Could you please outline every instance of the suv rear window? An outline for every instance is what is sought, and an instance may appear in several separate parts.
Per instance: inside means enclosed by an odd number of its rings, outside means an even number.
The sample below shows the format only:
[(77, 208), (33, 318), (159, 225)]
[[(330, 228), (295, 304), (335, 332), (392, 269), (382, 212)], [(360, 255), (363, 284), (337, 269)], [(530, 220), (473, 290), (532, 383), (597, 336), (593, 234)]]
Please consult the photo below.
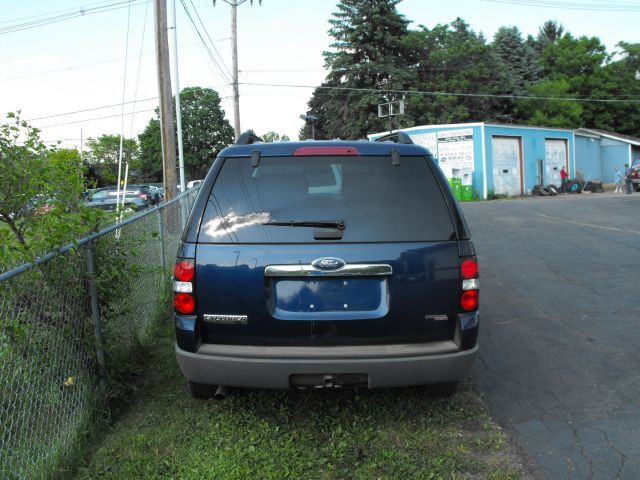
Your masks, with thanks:
[(399, 166), (393, 166), (390, 157), (262, 157), (258, 167), (252, 167), (250, 158), (227, 158), (220, 171), (208, 200), (199, 235), (199, 243), (315, 243), (314, 232), (318, 228), (263, 225), (268, 222), (344, 220), (346, 227), (341, 242), (442, 241), (455, 238), (455, 231), (445, 199), (425, 157), (402, 157)]

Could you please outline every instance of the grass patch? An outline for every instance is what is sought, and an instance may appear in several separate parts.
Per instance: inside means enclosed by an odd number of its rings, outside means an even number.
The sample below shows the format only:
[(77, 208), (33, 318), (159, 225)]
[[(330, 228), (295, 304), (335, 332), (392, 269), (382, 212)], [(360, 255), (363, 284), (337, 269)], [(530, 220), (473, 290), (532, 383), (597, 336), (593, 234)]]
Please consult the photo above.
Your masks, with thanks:
[(203, 478), (243, 479), (248, 478), (477, 478), (510, 479), (521, 478), (523, 470), (508, 445), (505, 436), (489, 418), (484, 407), (467, 385), (450, 399), (431, 399), (426, 388), (375, 390), (315, 391), (309, 392), (236, 390), (224, 401), (200, 401), (189, 398), (184, 380), (175, 361), (172, 332), (167, 329), (159, 338), (149, 359), (149, 372), (139, 387), (135, 404), (115, 425), (77, 474), (80, 479), (113, 478), (121, 479), (164, 478), (198, 479)]

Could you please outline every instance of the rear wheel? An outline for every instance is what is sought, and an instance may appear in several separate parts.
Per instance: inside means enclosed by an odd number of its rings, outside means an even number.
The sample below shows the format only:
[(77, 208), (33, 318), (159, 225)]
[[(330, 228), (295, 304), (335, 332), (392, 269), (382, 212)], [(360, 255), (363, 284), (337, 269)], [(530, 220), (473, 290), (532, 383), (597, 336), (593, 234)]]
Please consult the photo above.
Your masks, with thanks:
[(208, 399), (213, 396), (214, 390), (212, 385), (189, 381), (189, 391), (192, 397), (198, 399)]

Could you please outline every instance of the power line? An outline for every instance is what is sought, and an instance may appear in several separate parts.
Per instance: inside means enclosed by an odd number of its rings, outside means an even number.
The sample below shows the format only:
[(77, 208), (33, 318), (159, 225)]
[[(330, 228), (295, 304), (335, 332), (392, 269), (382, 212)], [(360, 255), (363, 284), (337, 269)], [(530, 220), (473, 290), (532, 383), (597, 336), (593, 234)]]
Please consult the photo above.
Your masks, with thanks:
[[(134, 99), (133, 103), (132, 110), (135, 111), (139, 82), (143, 52), (145, 36), (147, 20), (148, 8), (148, 2), (145, 6), (145, 12), (143, 21), (143, 25), (141, 39), (140, 50), (138, 62), (138, 67), (137, 71), (135, 87), (134, 92)], [(130, 138), (133, 130), (133, 121), (134, 119), (132, 115), (131, 119), (130, 132)]]
[[(55, 69), (39, 72), (9, 77), (0, 78), (0, 83), (15, 80), (45, 75), (52, 73), (58, 73), (65, 72), (77, 69), (90, 67), (110, 63), (116, 63), (124, 59), (124, 57), (110, 59), (96, 62), (71, 66), (64, 68)], [(200, 45), (200, 43), (192, 43), (179, 47), (179, 50), (185, 49)], [(155, 51), (148, 51), (142, 55), (144, 56), (155, 55)], [(224, 38), (212, 40), (217, 42), (230, 39), (227, 37)]]
[(466, 97), (489, 98), (534, 100), (557, 101), (589, 102), (598, 103), (640, 103), (640, 99), (605, 99), (583, 98), (561, 97), (546, 97), (504, 94), (464, 93), (449, 92), (429, 91), (407, 90), (376, 89), (372, 88), (338, 87), (282, 84), (251, 83), (244, 82), (241, 85), (288, 88), (304, 88), (343, 91), (363, 92), (372, 93), (389, 93), (407, 95), (451, 96)]
[[(56, 114), (49, 115), (35, 118), (28, 119), (25, 121), (30, 122), (52, 118), (70, 115), (80, 113), (99, 110), (108, 108), (119, 107), (123, 105), (123, 103), (115, 103), (117, 104), (106, 105), (97, 107), (93, 107), (80, 110)], [(141, 102), (153, 100), (157, 100), (158, 96), (143, 99), (135, 100), (124, 102), (124, 104), (129, 104), (137, 102)]]
[(189, 0), (201, 25), (211, 45), (211, 46), (218, 56), (218, 57), (228, 74), (232, 76), (232, 72), (228, 68), (219, 52), (215, 46), (203, 22), (195, 5), (192, 0)]
[[(0, 24), (4, 24), (8, 23), (33, 19), (48, 16), (71, 12), (77, 12), (77, 7), (59, 10), (46, 12), (34, 15), (23, 17), (14, 18), (10, 19), (0, 20)], [(85, 5), (84, 8), (91, 7), (104, 4), (109, 2), (111, 0), (105, 0), (93, 3)]]
[(619, 2), (615, 3), (609, 2), (602, 2), (590, 3), (583, 1), (576, 2), (568, 1), (540, 0), (481, 0), (487, 2), (507, 4), (520, 5), (530, 7), (537, 7), (559, 9), (590, 11), (630, 12), (635, 12), (640, 11), (640, 6), (637, 2), (629, 3)]
[[(121, 114), (111, 115), (107, 116), (91, 118), (68, 122), (44, 126), (40, 127), (36, 127), (40, 130), (61, 126), (81, 123), (94, 121), (106, 119), (113, 118), (121, 117)], [(152, 109), (142, 110), (126, 113), (123, 115), (135, 115), (141, 113), (153, 112), (157, 109)]]
[(0, 35), (26, 30), (73, 19), (73, 18), (82, 17), (98, 13), (103, 13), (124, 8), (128, 8), (131, 6), (137, 6), (148, 2), (152, 0), (132, 0), (130, 1), (124, 1), (114, 2), (106, 5), (83, 9), (75, 10), (71, 12), (44, 18), (43, 19), (0, 27)]
[(220, 66), (208, 46), (205, 40), (192, 17), (190, 12), (184, 0), (180, 0), (180, 1), (191, 24), (196, 33), (200, 40), (202, 45), (205, 49), (210, 59), (218, 70), (222, 76), (223, 81), (227, 82), (227, 84), (231, 84), (231, 80)]

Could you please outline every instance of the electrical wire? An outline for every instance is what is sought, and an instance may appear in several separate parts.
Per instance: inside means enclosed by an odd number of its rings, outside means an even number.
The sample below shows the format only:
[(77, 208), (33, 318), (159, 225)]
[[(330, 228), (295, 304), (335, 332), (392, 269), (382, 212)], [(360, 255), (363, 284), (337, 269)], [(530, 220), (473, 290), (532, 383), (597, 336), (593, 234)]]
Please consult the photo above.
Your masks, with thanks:
[(200, 40), (202, 45), (207, 53), (209, 58), (218, 70), (222, 76), (223, 81), (230, 85), (232, 84), (231, 78), (227, 76), (227, 75), (219, 64), (211, 51), (208, 46), (205, 40), (192, 17), (190, 12), (184, 0), (180, 0), (184, 10), (192, 26)]
[[(112, 115), (92, 118), (79, 120), (56, 124), (37, 127), (39, 130), (43, 130), (43, 129), (56, 127), (87, 122), (95, 121), (100, 120), (121, 117), (121, 114)], [(140, 110), (133, 112), (123, 114), (126, 116), (129, 115), (135, 115), (141, 113), (153, 112), (157, 109), (153, 108), (153, 109)]]
[(488, 2), (506, 4), (520, 5), (528, 7), (536, 7), (558, 9), (563, 9), (587, 11), (631, 12), (635, 12), (640, 11), (640, 5), (636, 2), (631, 3), (617, 2), (604, 2), (590, 3), (583, 1), (577, 2), (546, 0), (481, 0)]
[[(59, 73), (77, 69), (118, 62), (124, 59), (124, 57), (119, 57), (111, 59), (97, 62), (71, 66), (64, 68), (55, 69), (39, 72), (11, 77), (0, 78), (0, 83), (10, 81), (45, 75), (52, 73)], [(192, 43), (179, 47), (179, 50), (185, 49), (200, 45), (200, 43)], [(150, 51), (143, 54), (143, 56), (155, 55), (155, 51)], [(228, 40), (228, 36), (226, 38), (215, 40), (214, 41)]]
[[(130, 27), (131, 1), (130, 0), (127, 17), (127, 23), (125, 45), (125, 53), (123, 79), (122, 103), (121, 112), (121, 130), (119, 142), (118, 169), (116, 200), (116, 206), (118, 206), (119, 201), (121, 177), (122, 175), (122, 163), (124, 140), (124, 122), (126, 87), (127, 73), (128, 51)], [(126, 178), (128, 171), (128, 162), (125, 167), (125, 175), (124, 184), (126, 189), (127, 178)]]
[[(86, 112), (99, 110), (108, 108), (119, 107), (123, 105), (123, 103), (114, 104), (88, 108), (74, 111), (50, 115), (28, 119), (25, 121), (30, 122), (37, 121), (52, 118)], [(157, 96), (147, 98), (138, 100), (136, 102), (141, 102), (153, 100), (157, 100), (159, 97)], [(136, 101), (130, 101), (124, 102), (124, 104), (130, 104)]]
[(209, 34), (203, 21), (202, 20), (196, 7), (192, 0), (189, 0), (199, 21), (206, 35), (209, 40), (211, 46), (218, 56), (220, 62), (224, 67), (229, 76), (233, 77), (232, 71), (228, 68), (219, 52), (215, 46)]
[(22, 31), (64, 21), (99, 13), (103, 13), (133, 6), (141, 5), (152, 0), (130, 0), (124, 1), (114, 2), (103, 6), (77, 10), (69, 13), (57, 15), (37, 20), (15, 24), (3, 27), (0, 27), (0, 35)]
[[(72, 8), (68, 8), (54, 11), (50, 11), (34, 15), (23, 17), (19, 17), (10, 19), (0, 20), (0, 25), (12, 22), (23, 21), (47, 16), (56, 15), (64, 13), (74, 12), (78, 11), (76, 7)], [(103, 1), (87, 4), (80, 8), (82, 10), (85, 8), (92, 7), (105, 4), (110, 2), (112, 0), (103, 0)]]
[[(138, 62), (138, 67), (137, 71), (135, 87), (134, 92), (134, 98), (132, 107), (132, 111), (135, 111), (141, 69), (141, 65), (143, 54), (145, 36), (148, 10), (148, 2), (145, 7), (145, 13), (143, 21), (143, 25), (141, 39), (140, 52)], [(135, 117), (131, 116), (130, 132), (129, 137), (132, 137), (134, 118)]]
[(636, 99), (600, 99), (588, 98), (554, 97), (529, 96), (521, 95), (499, 94), (445, 92), (433, 91), (403, 90), (379, 89), (370, 88), (338, 87), (284, 84), (277, 84), (255, 83), (243, 82), (239, 84), (250, 86), (276, 87), (285, 88), (303, 88), (370, 93), (389, 93), (407, 95), (448, 96), (467, 97), (490, 98), (513, 99), (556, 101), (590, 102), (597, 103), (640, 103), (640, 98)]

